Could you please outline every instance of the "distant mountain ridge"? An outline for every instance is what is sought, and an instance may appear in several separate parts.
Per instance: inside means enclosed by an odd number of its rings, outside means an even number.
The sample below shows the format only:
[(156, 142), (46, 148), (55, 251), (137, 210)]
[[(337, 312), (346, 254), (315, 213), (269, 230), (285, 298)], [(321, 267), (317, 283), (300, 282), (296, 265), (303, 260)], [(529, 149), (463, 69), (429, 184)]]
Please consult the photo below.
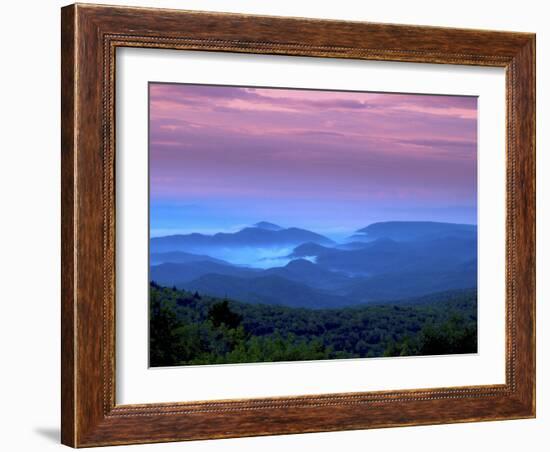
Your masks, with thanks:
[(284, 229), (276, 229), (277, 225), (260, 223), (261, 227), (247, 227), (234, 233), (217, 233), (213, 235), (208, 235), (196, 233), (181, 235), (175, 235), (152, 238), (150, 241), (151, 252), (184, 251), (192, 252), (198, 250), (206, 250), (213, 247), (263, 247), (291, 245), (296, 245), (307, 242), (311, 242), (329, 245), (335, 244), (332, 240), (322, 235), (303, 229), (293, 227)]
[(165, 263), (150, 267), (150, 280), (158, 283), (162, 285), (171, 286), (175, 285), (180, 287), (193, 280), (201, 277), (207, 274), (218, 274), (227, 276), (248, 277), (256, 275), (261, 270), (240, 267), (229, 264), (221, 264), (210, 261), (196, 261), (187, 263)]
[[(150, 280), (160, 284), (217, 296), (228, 296), (245, 302), (313, 308), (346, 306), (425, 295), (433, 292), (477, 287), (477, 229), (475, 225), (429, 222), (392, 222), (374, 223), (358, 231), (358, 235), (367, 238), (339, 244), (315, 232), (297, 228), (283, 228), (270, 222), (260, 222), (234, 233), (176, 235), (151, 239), (151, 255)], [(268, 262), (269, 268), (259, 268), (233, 264), (230, 262), (249, 263), (234, 257), (252, 250), (257, 258), (252, 265), (263, 266), (257, 262)]]
[(235, 266), (228, 263), (218, 263), (214, 261), (196, 261), (184, 263), (164, 263), (150, 267), (150, 280), (162, 285), (169, 286), (185, 287), (189, 282), (206, 275), (212, 275), (233, 276), (241, 278), (247, 278), (267, 276), (276, 276), (304, 284), (314, 288), (333, 289), (346, 284), (349, 279), (345, 274), (328, 270), (301, 258), (290, 262), (284, 266), (263, 269)]
[(206, 261), (213, 262), (220, 264), (230, 265), (228, 262), (205, 255), (201, 255), (197, 254), (189, 253), (182, 251), (173, 251), (169, 252), (150, 253), (150, 265), (156, 265), (164, 263), (186, 263)]
[(278, 225), (269, 222), (263, 221), (254, 224), (254, 227), (267, 230), (276, 231), (283, 230), (284, 228)]
[(459, 236), (463, 237), (477, 234), (477, 225), (465, 224), (424, 221), (389, 221), (387, 222), (377, 222), (358, 230), (356, 235), (352, 236), (355, 240), (363, 238), (373, 240), (381, 238), (387, 238), (399, 241), (408, 241), (422, 239), (434, 238), (446, 236)]
[(373, 274), (390, 272), (419, 271), (446, 270), (467, 261), (477, 258), (477, 239), (474, 235), (470, 237), (454, 236), (412, 241), (398, 241), (386, 238), (377, 239), (369, 242), (357, 243), (348, 248), (344, 246), (328, 247), (312, 243), (306, 243), (298, 246), (289, 254), (289, 258), (298, 258), (313, 257), (319, 266), (332, 270), (354, 273)]

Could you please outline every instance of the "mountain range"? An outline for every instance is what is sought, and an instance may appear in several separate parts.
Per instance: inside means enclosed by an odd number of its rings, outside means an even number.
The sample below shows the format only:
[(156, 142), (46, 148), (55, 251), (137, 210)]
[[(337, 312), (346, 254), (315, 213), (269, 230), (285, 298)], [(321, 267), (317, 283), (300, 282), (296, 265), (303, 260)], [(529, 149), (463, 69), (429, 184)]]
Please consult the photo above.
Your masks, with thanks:
[(398, 241), (404, 241), (427, 240), (451, 236), (456, 237), (471, 237), (477, 233), (477, 225), (421, 221), (391, 221), (374, 223), (356, 231), (355, 239), (363, 239), (374, 240), (382, 238), (392, 239)]
[[(227, 297), (245, 302), (313, 308), (338, 307), (425, 295), (439, 291), (477, 287), (477, 227), (472, 225), (426, 222), (397, 222), (375, 223), (356, 232), (360, 240), (352, 239), (345, 243), (336, 243), (324, 236), (308, 230), (296, 228), (283, 228), (274, 224), (263, 221), (234, 233), (176, 235), (151, 239), (150, 279), (159, 284), (221, 297)], [(264, 269), (240, 265), (215, 257), (218, 249), (263, 249), (264, 247), (285, 250), (280, 263)]]
[(245, 228), (233, 233), (217, 233), (213, 235), (208, 235), (197, 233), (151, 238), (150, 243), (150, 249), (152, 253), (182, 251), (191, 251), (195, 252), (206, 251), (213, 248), (226, 247), (276, 247), (298, 245), (302, 243), (309, 242), (327, 245), (333, 245), (334, 241), (324, 236), (301, 228), (284, 228), (268, 222), (260, 222), (253, 226)]

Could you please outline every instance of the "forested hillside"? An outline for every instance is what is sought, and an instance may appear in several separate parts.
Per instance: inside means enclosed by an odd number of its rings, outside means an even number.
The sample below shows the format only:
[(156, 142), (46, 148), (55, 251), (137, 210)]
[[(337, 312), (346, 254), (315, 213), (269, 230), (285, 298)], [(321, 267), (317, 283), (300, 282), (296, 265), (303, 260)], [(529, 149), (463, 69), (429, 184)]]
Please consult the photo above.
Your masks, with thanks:
[(159, 366), (310, 360), (325, 359), (472, 353), (477, 352), (477, 313), (476, 290), (460, 290), (434, 294), (427, 297), (336, 309), (318, 309), (296, 308), (272, 305), (242, 303), (235, 300), (207, 296), (200, 293), (164, 287), (151, 281), (150, 288), (150, 366)]

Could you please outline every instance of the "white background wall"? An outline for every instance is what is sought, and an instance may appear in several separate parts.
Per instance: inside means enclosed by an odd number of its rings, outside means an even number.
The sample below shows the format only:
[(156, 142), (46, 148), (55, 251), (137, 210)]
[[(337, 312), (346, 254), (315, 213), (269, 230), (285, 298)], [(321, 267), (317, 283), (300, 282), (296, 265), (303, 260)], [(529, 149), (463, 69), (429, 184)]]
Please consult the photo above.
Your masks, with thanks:
[[(2, 205), (0, 228), (1, 274), (0, 307), (1, 362), (0, 385), (0, 449), (8, 451), (43, 451), (59, 449), (59, 384), (60, 250), (59, 67), (59, 9), (65, 2), (28, 0), (5, 2), (2, 6), (0, 92), (1, 137), (0, 174)], [(549, 146), (549, 131), (541, 126), (548, 121), (550, 78), (550, 31), (547, 26), (550, 15), (545, 9), (546, 2), (534, 0), (512, 1), (503, 0), (446, 2), (421, 0), (407, 1), (359, 2), (355, 0), (275, 1), (199, 0), (189, 1), (163, 0), (113, 0), (120, 4), (326, 18), (537, 32), (538, 100), (537, 104), (538, 188), (538, 416), (536, 420), (514, 421), (317, 434), (121, 447), (115, 450), (254, 451), (337, 450), (341, 451), (378, 450), (434, 451), (497, 450), (501, 452), (521, 450), (547, 451), (549, 440), (542, 437), (550, 431), (550, 404), (548, 386), (549, 336), (544, 330), (550, 311), (545, 305), (550, 288), (547, 277), (550, 242), (546, 232), (550, 227), (550, 178), (544, 177), (550, 169), (549, 154), (543, 151)]]

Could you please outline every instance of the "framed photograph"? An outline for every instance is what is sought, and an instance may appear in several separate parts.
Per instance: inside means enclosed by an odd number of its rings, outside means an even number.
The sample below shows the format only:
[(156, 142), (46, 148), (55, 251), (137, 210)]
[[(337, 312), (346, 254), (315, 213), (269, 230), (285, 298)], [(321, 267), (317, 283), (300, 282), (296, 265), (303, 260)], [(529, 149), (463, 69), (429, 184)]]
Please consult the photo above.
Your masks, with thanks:
[(79, 447), (524, 418), (535, 417), (535, 38), (534, 34), (75, 4), (62, 8), (62, 443)]

